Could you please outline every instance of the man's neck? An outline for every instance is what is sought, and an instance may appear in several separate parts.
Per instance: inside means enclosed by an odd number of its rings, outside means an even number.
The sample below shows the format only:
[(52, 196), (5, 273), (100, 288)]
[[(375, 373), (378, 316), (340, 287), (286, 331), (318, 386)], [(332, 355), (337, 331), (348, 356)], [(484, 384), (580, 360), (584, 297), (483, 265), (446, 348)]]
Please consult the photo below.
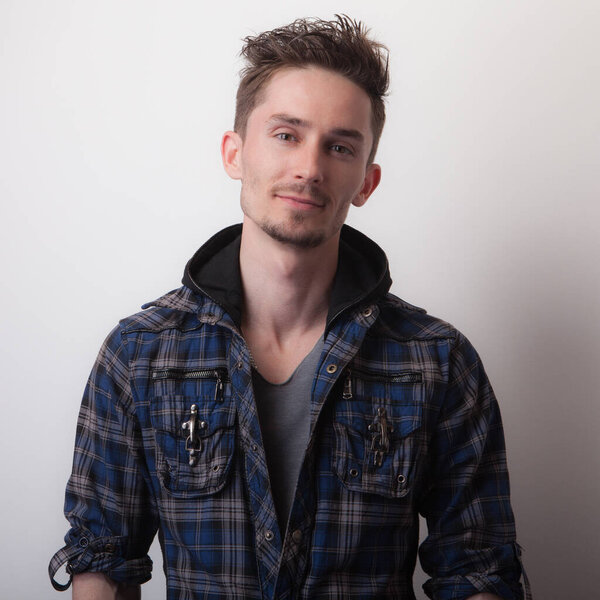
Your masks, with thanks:
[(242, 318), (242, 330), (261, 374), (270, 381), (285, 380), (314, 345), (324, 331), (333, 281), (337, 267), (339, 235), (315, 248), (300, 248), (274, 240), (255, 224), (247, 219), (243, 227), (240, 251), (240, 265), (244, 297), (244, 306)]

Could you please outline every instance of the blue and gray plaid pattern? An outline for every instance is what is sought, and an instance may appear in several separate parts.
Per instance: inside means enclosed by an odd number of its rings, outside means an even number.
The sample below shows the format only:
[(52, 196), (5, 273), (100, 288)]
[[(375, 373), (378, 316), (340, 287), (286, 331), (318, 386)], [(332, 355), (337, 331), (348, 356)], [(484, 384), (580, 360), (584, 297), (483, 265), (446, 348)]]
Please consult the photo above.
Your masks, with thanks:
[[(163, 551), (169, 600), (274, 599), (413, 599), (412, 578), (418, 547), (418, 512), (426, 517), (429, 535), (418, 551), (422, 564), (431, 577), (424, 589), (431, 598), (461, 600), (484, 590), (508, 599), (522, 599), (520, 555), (515, 537), (500, 413), (481, 363), (471, 344), (457, 330), (391, 295), (347, 311), (328, 332), (312, 390), (310, 436), (286, 533), (278, 527), (253, 393), (249, 352), (239, 331), (227, 313), (208, 298), (183, 287), (148, 305), (146, 310), (121, 322), (104, 343), (87, 385), (78, 422), (73, 469), (66, 491), (65, 513), (71, 525), (64, 548), (51, 559), (51, 576), (66, 562), (70, 572), (102, 571), (118, 582), (141, 583), (150, 578), (152, 565), (146, 551), (158, 530)], [(197, 444), (186, 442), (192, 413), (199, 433)]]

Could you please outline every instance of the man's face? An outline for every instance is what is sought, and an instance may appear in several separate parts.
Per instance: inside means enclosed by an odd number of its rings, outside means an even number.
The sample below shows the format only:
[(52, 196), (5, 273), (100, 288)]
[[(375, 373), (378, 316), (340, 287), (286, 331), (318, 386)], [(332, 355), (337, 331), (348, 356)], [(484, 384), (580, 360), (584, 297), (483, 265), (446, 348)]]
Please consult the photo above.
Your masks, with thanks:
[(380, 170), (378, 165), (366, 165), (372, 142), (370, 99), (360, 87), (341, 75), (318, 67), (303, 68), (285, 68), (274, 74), (263, 91), (263, 100), (250, 114), (243, 140), (233, 132), (224, 135), (223, 156), (227, 173), (242, 181), (241, 206), (245, 216), (276, 240), (299, 247), (315, 247), (339, 234), (351, 204), (362, 206), (379, 182)]

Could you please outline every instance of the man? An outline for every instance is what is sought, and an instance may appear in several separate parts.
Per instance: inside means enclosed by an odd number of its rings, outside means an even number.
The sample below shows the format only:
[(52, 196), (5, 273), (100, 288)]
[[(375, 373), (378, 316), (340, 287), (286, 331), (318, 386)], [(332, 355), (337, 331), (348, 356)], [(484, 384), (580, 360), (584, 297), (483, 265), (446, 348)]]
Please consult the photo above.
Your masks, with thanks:
[(158, 529), (163, 553), (169, 599), (266, 598), (413, 598), (412, 577), (417, 553), (419, 512), (428, 519), (428, 536), (419, 550), (423, 567), (431, 576), (424, 589), (432, 599), (521, 599), (519, 548), (516, 544), (499, 410), (479, 359), (469, 342), (454, 328), (389, 294), (390, 280), (385, 254), (374, 242), (343, 224), (350, 205), (363, 206), (380, 181), (381, 169), (373, 161), (383, 125), (388, 76), (385, 48), (368, 38), (362, 26), (343, 16), (334, 21), (304, 20), (245, 40), (244, 54), (248, 62), (238, 89), (235, 126), (223, 136), (222, 157), (227, 174), (240, 182), (244, 225), (227, 228), (205, 243), (186, 266), (182, 287), (145, 306), (146, 310), (120, 322), (106, 340), (88, 382), (79, 418), (73, 472), (67, 488), (65, 511), (72, 527), (50, 566), (51, 577), (62, 563), (73, 576), (74, 598), (139, 598), (139, 585), (150, 578), (149, 545)]

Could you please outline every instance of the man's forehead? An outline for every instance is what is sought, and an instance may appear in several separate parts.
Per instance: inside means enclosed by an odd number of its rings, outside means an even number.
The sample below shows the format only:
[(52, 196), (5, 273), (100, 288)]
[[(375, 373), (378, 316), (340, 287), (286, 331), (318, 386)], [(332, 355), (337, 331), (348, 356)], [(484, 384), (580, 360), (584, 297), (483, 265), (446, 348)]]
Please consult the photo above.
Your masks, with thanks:
[(329, 128), (339, 134), (362, 140), (370, 130), (372, 105), (365, 91), (349, 79), (338, 73), (319, 67), (310, 67), (287, 67), (276, 71), (264, 86), (253, 112), (261, 114), (261, 121), (271, 123), (278, 121), (300, 127), (311, 127), (324, 120), (329, 121)]

